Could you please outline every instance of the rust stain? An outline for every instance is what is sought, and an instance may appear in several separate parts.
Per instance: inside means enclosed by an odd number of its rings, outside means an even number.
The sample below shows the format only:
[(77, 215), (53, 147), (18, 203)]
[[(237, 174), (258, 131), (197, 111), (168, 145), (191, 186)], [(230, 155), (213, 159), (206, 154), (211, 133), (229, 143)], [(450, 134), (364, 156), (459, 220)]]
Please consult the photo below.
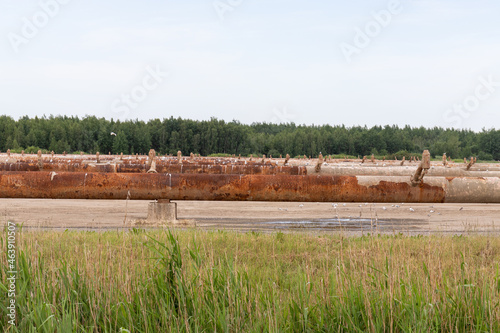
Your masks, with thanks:
[[(423, 182), (417, 186), (413, 186), (409, 183), (403, 182), (393, 182), (381, 181), (375, 186), (370, 186), (373, 190), (381, 192), (378, 195), (385, 197), (387, 202), (426, 202), (441, 203), (445, 201), (445, 191), (443, 187), (437, 186), (432, 186)], [(406, 197), (401, 196), (406, 192)], [(397, 200), (402, 199), (404, 200)]]

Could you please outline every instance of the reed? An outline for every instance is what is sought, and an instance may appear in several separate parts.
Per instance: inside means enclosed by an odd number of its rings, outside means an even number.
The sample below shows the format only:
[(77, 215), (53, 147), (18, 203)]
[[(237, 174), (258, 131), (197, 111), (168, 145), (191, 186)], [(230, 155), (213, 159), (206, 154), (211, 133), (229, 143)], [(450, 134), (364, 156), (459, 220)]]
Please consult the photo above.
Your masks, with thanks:
[[(228, 231), (166, 230), (145, 231), (134, 228), (131, 232), (37, 232), (19, 231), (18, 236), (17, 325), (9, 328), (6, 315), (7, 297), (0, 297), (0, 330), (8, 332), (298, 332), (357, 332), (500, 331), (500, 238), (491, 236), (382, 236), (344, 237), (340, 234), (320, 235), (297, 233), (240, 233)], [(1, 258), (0, 293), (6, 294), (6, 236), (4, 231), (0, 237)]]

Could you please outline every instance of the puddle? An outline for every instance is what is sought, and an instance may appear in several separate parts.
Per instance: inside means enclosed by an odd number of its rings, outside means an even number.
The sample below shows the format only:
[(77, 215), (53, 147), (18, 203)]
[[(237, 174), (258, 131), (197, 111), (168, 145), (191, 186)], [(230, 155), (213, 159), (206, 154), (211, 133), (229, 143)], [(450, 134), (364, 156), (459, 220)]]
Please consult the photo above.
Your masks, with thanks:
[(307, 228), (308, 229), (332, 229), (330, 228), (339, 229), (345, 228), (348, 229), (369, 229), (374, 228), (385, 222), (380, 221), (376, 221), (369, 219), (316, 219), (312, 220), (301, 220), (293, 221), (295, 220), (261, 222), (265, 225), (273, 226), (277, 229)]
[(259, 229), (292, 230), (320, 231), (324, 230), (353, 231), (367, 232), (374, 231), (407, 231), (418, 230), (421, 226), (429, 224), (425, 221), (412, 219), (392, 219), (378, 220), (362, 218), (333, 218), (331, 219), (315, 219), (265, 220), (221, 219), (214, 220), (210, 219), (201, 219), (197, 220), (197, 227), (222, 227), (230, 229)]

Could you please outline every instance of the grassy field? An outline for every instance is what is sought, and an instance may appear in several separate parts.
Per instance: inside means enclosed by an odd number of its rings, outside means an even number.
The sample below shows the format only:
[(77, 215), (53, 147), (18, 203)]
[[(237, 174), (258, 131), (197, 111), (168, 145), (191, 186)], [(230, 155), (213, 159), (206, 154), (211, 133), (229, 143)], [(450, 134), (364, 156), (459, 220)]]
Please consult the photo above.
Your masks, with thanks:
[(485, 236), (380, 236), (344, 237), (340, 235), (239, 233), (226, 231), (169, 230), (116, 232), (30, 232), (19, 230), (17, 234), (17, 324), (11, 328), (7, 321), (7, 259), (4, 251), (7, 247), (6, 231), (0, 237), (1, 258), (0, 293), (0, 330), (10, 332), (264, 332), (429, 332), (500, 332), (500, 238)]

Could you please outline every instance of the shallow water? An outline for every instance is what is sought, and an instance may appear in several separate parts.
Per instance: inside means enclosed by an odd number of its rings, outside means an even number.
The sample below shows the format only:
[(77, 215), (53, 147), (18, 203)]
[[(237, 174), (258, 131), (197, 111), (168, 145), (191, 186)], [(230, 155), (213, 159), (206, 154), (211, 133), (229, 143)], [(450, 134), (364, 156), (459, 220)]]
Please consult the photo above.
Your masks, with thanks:
[(342, 231), (365, 232), (413, 231), (419, 230), (428, 223), (421, 220), (417, 220), (405, 219), (407, 220), (395, 219), (379, 220), (363, 218), (332, 218), (330, 219), (314, 219), (260, 220), (253, 219), (251, 220), (238, 219), (240, 220), (230, 219), (201, 219), (197, 220), (197, 226), (203, 228), (249, 229), (278, 230), (292, 230), (315, 231)]

